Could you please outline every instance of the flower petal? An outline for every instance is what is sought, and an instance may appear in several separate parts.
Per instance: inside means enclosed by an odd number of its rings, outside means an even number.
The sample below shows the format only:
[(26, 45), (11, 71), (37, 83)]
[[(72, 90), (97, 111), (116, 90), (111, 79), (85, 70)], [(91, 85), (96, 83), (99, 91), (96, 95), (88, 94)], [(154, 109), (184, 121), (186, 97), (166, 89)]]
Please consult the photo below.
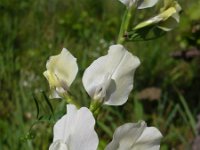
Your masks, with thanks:
[(58, 140), (54, 142), (50, 145), (49, 150), (68, 150), (67, 146), (62, 140)]
[(134, 3), (135, 5), (135, 0), (119, 0), (119, 1), (128, 7), (131, 7)]
[(176, 13), (176, 10), (172, 7), (169, 8), (163, 12), (158, 15), (151, 18), (138, 24), (134, 29), (136, 30), (147, 26), (160, 23), (161, 21), (165, 21), (172, 16), (172, 15)]
[(135, 30), (136, 30), (146, 27), (146, 26), (155, 25), (159, 28), (165, 31), (169, 31), (176, 27), (178, 25), (179, 21), (179, 14), (181, 10), (181, 8), (179, 4), (175, 1), (172, 2), (174, 3), (172, 3), (167, 7), (160, 10), (163, 10), (159, 13), (161, 14), (156, 15), (156, 16), (149, 19), (138, 24), (134, 29)]
[(157, 0), (140, 0), (139, 3), (138, 9), (143, 9), (147, 8), (152, 7), (159, 1)]
[(165, 13), (165, 16), (167, 16), (167, 14), (169, 17), (160, 23), (159, 22), (158, 28), (159, 28), (165, 31), (169, 31), (175, 28), (178, 24), (180, 20), (180, 18), (179, 14), (182, 8), (181, 7), (175, 0), (171, 5), (172, 6), (168, 9), (172, 8), (171, 9), (173, 8), (174, 10), (174, 12), (168, 12), (168, 14), (166, 13), (167, 11), (167, 10), (163, 12), (163, 17)]
[(152, 150), (159, 150), (160, 148), (160, 141), (162, 137), (162, 135), (158, 129), (154, 127), (149, 127), (145, 128), (145, 129), (142, 134), (139, 138), (134, 145), (134, 149), (136, 150), (140, 149), (145, 150), (145, 149)]
[(133, 87), (133, 79), (136, 68), (140, 65), (140, 60), (135, 56), (134, 56), (129, 52), (121, 45), (112, 45), (109, 49), (108, 54), (99, 58), (92, 63), (85, 71), (82, 79), (84, 87), (89, 95), (94, 99), (96, 98), (94, 97), (101, 97), (102, 100), (103, 98), (104, 104), (111, 105), (121, 105), (125, 103), (127, 101), (129, 93), (130, 93)]
[(142, 121), (138, 123), (128, 123), (121, 126), (117, 128), (113, 136), (113, 140), (109, 143), (105, 149), (106, 150), (147, 150), (159, 150), (160, 144), (160, 140), (162, 137), (161, 133), (155, 128), (153, 127), (146, 127), (146, 123), (143, 121)]
[(57, 98), (59, 97), (59, 93), (62, 93), (68, 90), (68, 89), (74, 80), (78, 71), (78, 67), (77, 65), (76, 58), (65, 48), (63, 48), (63, 49), (59, 55), (51, 56), (46, 65), (47, 70), (43, 73), (45, 77), (46, 77), (49, 83), (50, 87), (50, 88), (52, 91), (52, 98)]
[[(60, 143), (64, 143), (66, 144), (68, 149), (71, 150), (96, 150), (98, 145), (98, 137), (94, 129), (95, 121), (93, 116), (89, 109), (85, 107), (81, 107), (78, 111), (75, 106), (71, 104), (67, 105), (67, 114), (65, 115), (59, 120), (57, 122), (54, 126), (54, 135), (53, 142), (55, 143), (59, 143), (58, 141), (64, 141)], [(57, 149), (53, 149), (51, 150), (55, 150)]]
[[(157, 0), (139, 0), (137, 6), (138, 4), (138, 9), (142, 9), (152, 7), (159, 1)], [(136, 5), (136, 2), (138, 1), (134, 0), (118, 0), (129, 8), (133, 6), (134, 5)]]

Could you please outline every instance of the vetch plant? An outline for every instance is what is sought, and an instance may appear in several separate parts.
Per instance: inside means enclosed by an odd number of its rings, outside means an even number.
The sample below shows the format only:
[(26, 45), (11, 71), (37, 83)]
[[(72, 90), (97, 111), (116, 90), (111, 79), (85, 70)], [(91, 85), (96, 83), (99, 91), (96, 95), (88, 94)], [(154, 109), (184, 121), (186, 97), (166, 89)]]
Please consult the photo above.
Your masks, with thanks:
[[(123, 44), (128, 41), (133, 41), (139, 38), (141, 40), (149, 40), (149, 32), (151, 36), (150, 39), (160, 36), (162, 34), (157, 34), (157, 29), (162, 30), (162, 33), (171, 30), (174, 26), (170, 25), (171, 19), (178, 23), (179, 21), (179, 13), (181, 9), (180, 5), (174, 0), (165, 0), (164, 7), (160, 9), (160, 13), (154, 17), (139, 23), (135, 27), (132, 21), (136, 15), (132, 15), (139, 9), (142, 9), (152, 7), (157, 4), (158, 0), (120, 0), (123, 4), (127, 6), (124, 14), (116, 44), (110, 46), (107, 55), (102, 56), (97, 59), (87, 68), (86, 68), (82, 78), (83, 85), (90, 98), (90, 107), (82, 107), (70, 94), (69, 89), (77, 74), (78, 70), (76, 59), (67, 49), (64, 48), (59, 55), (51, 56), (46, 65), (47, 70), (43, 73), (49, 83), (50, 89), (50, 98), (58, 98), (65, 99), (67, 103), (67, 113), (55, 123), (53, 130), (54, 138), (48, 150), (96, 150), (98, 147), (99, 139), (95, 130), (94, 131), (95, 124), (95, 120), (101, 112), (100, 108), (104, 105), (119, 106), (124, 104), (127, 102), (129, 95), (133, 88), (135, 71), (140, 64), (140, 59), (127, 50)], [(137, 123), (127, 123), (117, 128), (113, 135), (113, 139), (105, 148), (105, 150), (160, 150), (160, 143), (162, 136), (161, 132), (156, 127), (147, 127), (145, 121), (140, 121)]]

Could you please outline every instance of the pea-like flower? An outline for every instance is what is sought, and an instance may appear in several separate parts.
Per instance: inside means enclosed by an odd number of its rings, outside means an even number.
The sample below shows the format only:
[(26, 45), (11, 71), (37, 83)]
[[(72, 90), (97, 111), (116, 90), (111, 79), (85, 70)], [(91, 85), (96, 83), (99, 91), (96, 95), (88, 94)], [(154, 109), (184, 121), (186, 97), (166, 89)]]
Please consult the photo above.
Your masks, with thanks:
[(160, 14), (157, 15), (149, 19), (138, 24), (134, 29), (135, 30), (137, 30), (151, 25), (155, 25), (159, 28), (165, 31), (169, 31), (176, 27), (179, 22), (180, 18), (179, 14), (181, 10), (181, 6), (175, 1), (170, 2), (172, 3), (165, 4), (165, 5), (161, 10)]
[(158, 129), (154, 127), (147, 127), (145, 122), (143, 121), (142, 121), (138, 123), (127, 123), (117, 128), (113, 136), (113, 140), (109, 143), (105, 149), (106, 150), (159, 150), (160, 148), (160, 141), (162, 137), (162, 135)]
[(159, 1), (157, 0), (118, 0), (121, 2), (129, 8), (133, 6), (133, 5), (137, 5), (138, 7), (138, 9), (142, 9), (152, 7)]
[[(74, 105), (68, 103), (67, 108), (67, 113), (59, 120), (58, 120), (54, 126), (53, 133), (54, 131), (53, 143), (50, 145), (49, 150), (97, 150), (98, 145), (99, 141), (98, 137), (94, 129), (95, 120), (92, 114), (88, 108), (83, 107), (78, 110)], [(113, 140), (106, 146), (105, 150), (140, 150), (138, 149), (145, 150), (159, 150), (160, 146), (160, 142), (162, 135), (158, 129), (154, 127), (147, 127), (145, 121), (141, 121), (138, 123), (127, 123), (117, 128), (113, 136)]]
[(64, 94), (62, 93), (67, 93), (67, 90), (68, 92), (70, 86), (74, 80), (78, 71), (78, 67), (77, 65), (76, 58), (65, 48), (64, 47), (59, 55), (51, 56), (49, 60), (47, 61), (46, 66), (47, 69), (43, 74), (46, 78), (48, 80), (51, 92), (50, 97), (51, 98), (60, 98), (60, 95)]
[(99, 142), (98, 137), (94, 129), (95, 121), (95, 120), (92, 114), (88, 108), (84, 107), (83, 107), (78, 110), (75, 105), (69, 104), (67, 106), (67, 114), (66, 114), (59, 120), (58, 120), (54, 126), (53, 133), (54, 131), (53, 143), (50, 145), (49, 150), (96, 150)]
[(120, 105), (124, 104), (127, 100), (130, 93), (133, 88), (133, 81), (134, 75), (136, 68), (140, 65), (140, 61), (139, 58), (133, 55), (129, 52), (121, 45), (117, 44), (119, 45), (114, 45), (110, 46), (109, 50), (107, 55), (101, 57), (96, 60), (85, 70), (82, 81), (85, 89), (92, 99), (100, 101), (108, 105)]

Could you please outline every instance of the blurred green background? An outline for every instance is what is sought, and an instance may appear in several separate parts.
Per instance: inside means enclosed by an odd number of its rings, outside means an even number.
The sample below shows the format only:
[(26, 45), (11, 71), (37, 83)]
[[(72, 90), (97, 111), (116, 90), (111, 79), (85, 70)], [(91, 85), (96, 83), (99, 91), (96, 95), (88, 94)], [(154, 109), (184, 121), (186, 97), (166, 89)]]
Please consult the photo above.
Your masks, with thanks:
[[(84, 71), (91, 62), (100, 56), (106, 54), (109, 46), (115, 43), (117, 38), (123, 13), (126, 8), (117, 0), (5, 0), (0, 0), (0, 150), (46, 150), (52, 141), (52, 128), (55, 120), (65, 113), (65, 103), (60, 100), (50, 100), (54, 111), (54, 118), (44, 93), (48, 93), (49, 89), (47, 81), (42, 74), (45, 69), (46, 62), (49, 56), (60, 53), (61, 49), (66, 46), (77, 59), (79, 67), (79, 74), (71, 88), (71, 92), (79, 102), (86, 106), (89, 104), (89, 98), (84, 89), (81, 82), (81, 78)], [(161, 146), (161, 150), (174, 149), (192, 149), (193, 142), (198, 135), (196, 127), (198, 122), (197, 117), (200, 111), (200, 58), (198, 54), (200, 47), (200, 0), (191, 1), (183, 0), (178, 0), (182, 8), (181, 21), (178, 27), (161, 38), (152, 41), (130, 42), (124, 43), (128, 50), (141, 59), (141, 65), (136, 72), (135, 78), (134, 89), (131, 94), (128, 101), (125, 105), (118, 107), (112, 107), (104, 106), (102, 111), (98, 118), (97, 125), (97, 131), (100, 138), (100, 142), (99, 149), (101, 149), (109, 142), (116, 127), (127, 122), (136, 122), (142, 119), (146, 121), (149, 126), (155, 126), (160, 129), (164, 137)], [(139, 11), (136, 16), (138, 21), (150, 16), (154, 16), (159, 8), (154, 7), (149, 9)], [(188, 59), (188, 52), (192, 49), (198, 50)]]

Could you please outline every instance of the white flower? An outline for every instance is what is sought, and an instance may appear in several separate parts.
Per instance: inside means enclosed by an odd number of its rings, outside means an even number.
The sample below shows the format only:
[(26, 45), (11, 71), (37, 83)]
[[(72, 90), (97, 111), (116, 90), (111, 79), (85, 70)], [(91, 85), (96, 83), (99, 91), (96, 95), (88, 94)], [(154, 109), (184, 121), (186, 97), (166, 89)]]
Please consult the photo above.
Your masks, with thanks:
[(140, 23), (134, 28), (135, 30), (140, 29), (144, 27), (156, 24), (158, 28), (159, 28), (165, 31), (169, 31), (176, 27), (179, 22), (180, 18), (179, 14), (181, 10), (181, 8), (179, 4), (175, 1), (174, 1), (171, 3), (166, 7), (162, 9), (161, 13), (156, 16), (149, 19)]
[(152, 7), (159, 1), (157, 0), (118, 0), (121, 2), (129, 8), (133, 6), (133, 5), (137, 5), (138, 7), (138, 9), (142, 9)]
[(104, 104), (111, 105), (121, 105), (125, 103), (127, 101), (129, 93), (130, 93), (133, 87), (133, 82), (134, 74), (136, 69), (139, 65), (140, 64), (140, 60), (135, 56), (134, 56), (129, 52), (121, 45), (112, 45), (109, 49), (108, 54), (99, 58), (92, 63), (85, 71), (82, 79), (84, 87), (89, 95), (95, 100), (98, 100), (104, 102)]
[(48, 80), (51, 91), (50, 99), (51, 98), (59, 98), (60, 96), (60, 94), (62, 94), (67, 91), (74, 80), (78, 71), (78, 67), (77, 65), (76, 58), (65, 48), (64, 47), (59, 55), (51, 56), (49, 60), (47, 62), (46, 67), (47, 69), (43, 74), (47, 79)]
[(74, 105), (68, 103), (67, 108), (67, 114), (66, 114), (59, 120), (57, 122), (54, 126), (53, 130), (54, 134), (53, 143), (50, 145), (49, 150), (96, 150), (99, 142), (98, 137), (94, 129), (95, 121), (95, 120), (92, 114), (88, 108), (84, 107), (83, 107), (78, 110), (77, 109)]
[(143, 121), (142, 121), (138, 123), (127, 123), (117, 128), (113, 136), (113, 140), (109, 143), (105, 149), (106, 150), (159, 150), (160, 148), (160, 141), (162, 137), (162, 135), (158, 129), (154, 127), (147, 127), (145, 122)]
[[(59, 120), (58, 120), (54, 126), (53, 133), (54, 131), (53, 143), (50, 145), (49, 150), (97, 150), (97, 148), (99, 141), (98, 137), (94, 129), (95, 120), (92, 114), (88, 108), (83, 107), (78, 110), (74, 105), (68, 103), (67, 108), (67, 113)], [(138, 123), (127, 123), (117, 128), (113, 136), (113, 140), (106, 146), (105, 150), (159, 150), (160, 146), (160, 142), (162, 135), (159, 130), (154, 127), (147, 127), (145, 121), (141, 121)]]

